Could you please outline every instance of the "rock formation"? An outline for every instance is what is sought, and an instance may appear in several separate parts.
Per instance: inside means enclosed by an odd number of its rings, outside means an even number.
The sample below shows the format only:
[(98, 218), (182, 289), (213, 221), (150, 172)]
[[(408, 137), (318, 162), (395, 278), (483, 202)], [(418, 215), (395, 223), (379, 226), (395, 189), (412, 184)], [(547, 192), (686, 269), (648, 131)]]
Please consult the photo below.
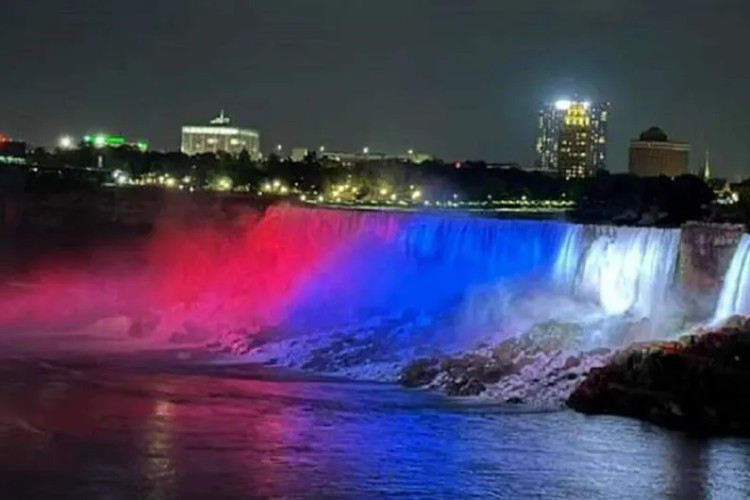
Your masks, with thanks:
[(735, 434), (750, 435), (750, 340), (750, 320), (733, 318), (722, 327), (711, 331), (697, 330), (673, 342), (658, 342), (635, 346), (614, 356), (606, 366), (593, 370), (571, 396), (567, 404), (572, 408), (586, 414), (614, 414), (647, 420), (663, 426), (713, 434)]
[(403, 370), (400, 381), (405, 387), (428, 387), (441, 390), (450, 396), (480, 396), (510, 403), (549, 407), (562, 406), (571, 392), (593, 366), (601, 366), (611, 354), (608, 349), (600, 349), (586, 353), (580, 352), (582, 331), (578, 325), (550, 321), (537, 325), (523, 335), (509, 339), (493, 347), (485, 346), (457, 357), (427, 358), (414, 361)]

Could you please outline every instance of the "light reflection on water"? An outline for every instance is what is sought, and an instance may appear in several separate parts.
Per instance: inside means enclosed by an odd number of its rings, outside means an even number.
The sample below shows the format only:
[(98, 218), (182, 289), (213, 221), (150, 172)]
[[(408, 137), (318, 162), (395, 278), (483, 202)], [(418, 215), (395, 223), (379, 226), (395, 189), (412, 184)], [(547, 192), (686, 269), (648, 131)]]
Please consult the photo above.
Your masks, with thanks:
[(625, 419), (584, 417), (570, 412), (538, 413), (511, 413), (496, 406), (449, 401), (429, 393), (404, 391), (388, 385), (306, 381), (264, 373), (232, 379), (202, 373), (90, 367), (79, 370), (4, 368), (0, 388), (0, 483), (9, 498), (380, 498), (750, 498), (750, 442), (736, 439), (706, 440), (689, 437)]

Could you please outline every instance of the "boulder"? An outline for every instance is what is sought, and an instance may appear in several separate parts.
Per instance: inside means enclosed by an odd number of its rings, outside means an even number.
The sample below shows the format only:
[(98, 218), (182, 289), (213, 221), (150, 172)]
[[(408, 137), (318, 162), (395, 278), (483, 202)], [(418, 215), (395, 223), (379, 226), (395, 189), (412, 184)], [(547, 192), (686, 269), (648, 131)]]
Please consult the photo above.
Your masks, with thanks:
[(750, 383), (750, 330), (745, 329), (744, 321), (735, 321), (741, 328), (734, 327), (731, 334), (726, 325), (716, 330), (698, 335), (683, 336), (679, 342), (660, 342), (643, 345), (618, 354), (604, 367), (592, 370), (581, 385), (572, 393), (567, 403), (572, 409), (589, 414), (613, 414), (643, 419), (668, 427), (715, 434), (733, 434), (750, 435), (750, 399), (747, 388)]
[(405, 367), (401, 375), (400, 380), (401, 384), (409, 388), (415, 388), (427, 386), (432, 383), (440, 372), (439, 363), (441, 362), (435, 358), (428, 358), (414, 361)]
[(486, 386), (474, 378), (459, 378), (457, 379), (453, 379), (448, 382), (445, 387), (445, 391), (448, 396), (466, 397), (471, 396), (476, 396), (482, 393), (486, 390)]

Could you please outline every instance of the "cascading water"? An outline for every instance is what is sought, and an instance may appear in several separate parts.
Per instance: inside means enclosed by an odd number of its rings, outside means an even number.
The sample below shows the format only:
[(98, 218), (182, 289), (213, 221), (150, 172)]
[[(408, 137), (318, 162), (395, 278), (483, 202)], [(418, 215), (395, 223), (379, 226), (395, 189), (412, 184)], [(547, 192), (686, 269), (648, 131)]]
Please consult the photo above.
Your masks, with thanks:
[(714, 316), (714, 321), (720, 321), (734, 315), (740, 314), (745, 315), (750, 314), (750, 235), (744, 234), (735, 252), (728, 271), (725, 277), (722, 289)]
[[(145, 247), (144, 269), (127, 280), (120, 278), (112, 282), (113, 296), (134, 298), (132, 307), (168, 314), (178, 330), (180, 324), (206, 325), (206, 330), (245, 328), (251, 331), (274, 326), (293, 332), (332, 332), (336, 329), (380, 324), (383, 331), (396, 331), (395, 324), (424, 325), (423, 331), (400, 329), (399, 337), (424, 341), (430, 333), (444, 328), (452, 338), (516, 334), (537, 323), (552, 320), (580, 323), (631, 312), (628, 318), (651, 318), (665, 301), (675, 269), (680, 232), (676, 230), (622, 228), (599, 228), (549, 221), (491, 219), (457, 215), (332, 210), (276, 206), (259, 216), (247, 215), (225, 228), (210, 223), (159, 230)], [(47, 301), (21, 298), (0, 309), (0, 326), (22, 317), (48, 317), (53, 324), (60, 315), (48, 315)], [(76, 310), (83, 301), (67, 292), (54, 294), (60, 310)], [(91, 300), (102, 294), (89, 275), (78, 276)], [(163, 329), (171, 335), (173, 327), (165, 321)]]
[(583, 226), (570, 226), (568, 230), (556, 262), (553, 274), (553, 281), (558, 288), (566, 292), (572, 292), (576, 282), (578, 270), (585, 251), (585, 238)]
[[(456, 216), (448, 217), (435, 215), (334, 213), (315, 211), (314, 217), (335, 217), (343, 242), (327, 262), (311, 275), (298, 290), (296, 304), (289, 314), (289, 322), (307, 327), (311, 325), (364, 321), (374, 313), (386, 316), (398, 316), (406, 312), (434, 316), (458, 304), (473, 290), (484, 286), (513, 282), (525, 286), (548, 280), (559, 248), (569, 227), (562, 223), (484, 219)], [(358, 222), (353, 224), (348, 218), (356, 218)]]
[(595, 238), (586, 251), (578, 271), (575, 287), (576, 294), (596, 301), (608, 315), (618, 315), (628, 312), (640, 318), (651, 318), (658, 307), (663, 307), (671, 289), (676, 268), (680, 237), (680, 231), (649, 228), (608, 228)]
[[(211, 262), (211, 271), (196, 275), (192, 270), (186, 286), (181, 274), (165, 281), (182, 303), (201, 304), (203, 315), (211, 315), (240, 324), (252, 320), (262, 324), (282, 324), (297, 330), (321, 329), (366, 322), (373, 317), (442, 316), (478, 294), (484, 298), (461, 312), (463, 324), (456, 329), (492, 318), (496, 324), (514, 313), (507, 297), (548, 290), (572, 298), (584, 298), (600, 307), (602, 316), (628, 313), (637, 318), (650, 318), (666, 300), (676, 267), (680, 231), (644, 228), (599, 228), (555, 222), (490, 219), (456, 215), (393, 213), (308, 209), (280, 206), (271, 208), (235, 242), (222, 245), (217, 255), (187, 255), (176, 260)], [(553, 307), (539, 303), (549, 317), (554, 317)], [(175, 272), (185, 273), (183, 264)]]

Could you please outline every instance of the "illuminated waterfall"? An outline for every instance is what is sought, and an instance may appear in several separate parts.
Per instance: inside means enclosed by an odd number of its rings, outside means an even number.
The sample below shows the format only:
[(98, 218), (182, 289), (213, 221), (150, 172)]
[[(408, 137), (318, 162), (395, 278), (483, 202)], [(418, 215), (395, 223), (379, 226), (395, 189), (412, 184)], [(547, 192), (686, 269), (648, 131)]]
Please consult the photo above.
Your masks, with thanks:
[(607, 314), (620, 314), (630, 312), (640, 317), (651, 317), (657, 308), (662, 307), (671, 287), (676, 268), (680, 235), (680, 231), (648, 228), (616, 228), (609, 234), (600, 235), (589, 248), (577, 286), (576, 292), (584, 296), (596, 299)]
[(584, 227), (575, 225), (569, 227), (561, 249), (560, 249), (553, 273), (553, 281), (557, 287), (565, 291), (572, 292), (575, 285), (580, 263), (584, 256), (585, 242)]
[(736, 250), (728, 271), (725, 277), (723, 286), (714, 317), (717, 321), (725, 319), (733, 315), (750, 315), (750, 235), (744, 234)]
[[(269, 208), (263, 216), (226, 237), (209, 228), (203, 233), (193, 230), (189, 245), (181, 238), (171, 237), (154, 249), (154, 255), (169, 255), (154, 287), (166, 303), (190, 303), (196, 322), (220, 321), (231, 324), (285, 325), (296, 331), (323, 330), (374, 323), (380, 318), (455, 325), (454, 330), (468, 332), (471, 324), (480, 328), (501, 329), (520, 316), (530, 321), (540, 317), (557, 319), (558, 307), (567, 309), (566, 320), (577, 320), (571, 307), (579, 303), (602, 316), (626, 314), (650, 318), (667, 297), (676, 266), (680, 230), (583, 226), (553, 221), (512, 220), (475, 217), (464, 214), (434, 214), (339, 210), (277, 206)], [(526, 309), (518, 309), (518, 300), (524, 301)]]
[(578, 296), (595, 301), (609, 316), (628, 312), (640, 317), (650, 318), (662, 304), (669, 294), (676, 268), (681, 231), (649, 228), (611, 228), (586, 228), (592, 233), (591, 242), (585, 247), (584, 227), (569, 233), (565, 244), (562, 248), (555, 269), (555, 276), (557, 283), (572, 287), (573, 292)]
[(380, 213), (370, 214), (333, 211), (307, 211), (310, 217), (329, 219), (327, 226), (337, 237), (338, 244), (324, 264), (317, 269), (296, 292), (296, 298), (290, 320), (303, 320), (305, 324), (330, 323), (338, 319), (348, 322), (364, 321), (374, 313), (385, 316), (401, 315), (405, 310), (434, 316), (457, 304), (476, 288), (501, 283), (512, 283), (519, 287), (547, 281), (553, 270), (559, 249), (570, 226), (558, 222), (487, 219), (466, 216)]

